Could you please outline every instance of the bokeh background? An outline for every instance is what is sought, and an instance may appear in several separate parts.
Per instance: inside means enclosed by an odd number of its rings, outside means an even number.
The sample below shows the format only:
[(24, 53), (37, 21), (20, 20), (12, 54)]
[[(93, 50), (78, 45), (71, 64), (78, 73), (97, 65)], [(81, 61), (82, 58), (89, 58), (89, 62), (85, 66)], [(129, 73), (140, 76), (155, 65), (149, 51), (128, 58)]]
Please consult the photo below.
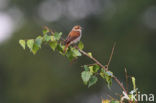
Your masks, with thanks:
[[(18, 43), (18, 39), (24, 39), (33, 38), (42, 33), (43, 26), (46, 25), (55, 31), (62, 32), (65, 38), (73, 26), (79, 24), (84, 28), (82, 40), (85, 45), (85, 51), (90, 51), (98, 60), (104, 64), (107, 63), (113, 43), (117, 43), (113, 58), (110, 67), (111, 71), (125, 84), (124, 68), (126, 67), (129, 75), (136, 77), (137, 86), (141, 93), (151, 93), (155, 94), (155, 87), (156, 85), (155, 80), (156, 76), (155, 74), (156, 70), (155, 66), (156, 62), (156, 0), (83, 0), (0, 0), (0, 103), (74, 103), (100, 103), (102, 98), (107, 98), (107, 94), (112, 96), (116, 96), (116, 93), (121, 93), (118, 85), (113, 81), (113, 86), (111, 91), (109, 91), (104, 81), (100, 80), (97, 84), (90, 88), (84, 85), (80, 77), (82, 69), (80, 65), (93, 62), (86, 57), (82, 57), (72, 64), (66, 58), (51, 50), (48, 46), (43, 46), (41, 50), (35, 55), (29, 52), (29, 50), (24, 51)], [(131, 88), (130, 83), (129, 86)]]

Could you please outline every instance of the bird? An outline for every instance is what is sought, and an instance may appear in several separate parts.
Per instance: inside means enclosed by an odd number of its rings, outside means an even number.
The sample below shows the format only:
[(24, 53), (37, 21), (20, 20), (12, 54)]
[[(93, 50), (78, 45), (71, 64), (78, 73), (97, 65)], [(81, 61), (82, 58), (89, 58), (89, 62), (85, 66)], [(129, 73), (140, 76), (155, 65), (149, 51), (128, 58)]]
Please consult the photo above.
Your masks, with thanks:
[(71, 44), (75, 44), (80, 41), (82, 34), (82, 27), (79, 25), (75, 25), (77, 26), (74, 26), (70, 32), (65, 40), (65, 44), (64, 53), (65, 53), (67, 49)]

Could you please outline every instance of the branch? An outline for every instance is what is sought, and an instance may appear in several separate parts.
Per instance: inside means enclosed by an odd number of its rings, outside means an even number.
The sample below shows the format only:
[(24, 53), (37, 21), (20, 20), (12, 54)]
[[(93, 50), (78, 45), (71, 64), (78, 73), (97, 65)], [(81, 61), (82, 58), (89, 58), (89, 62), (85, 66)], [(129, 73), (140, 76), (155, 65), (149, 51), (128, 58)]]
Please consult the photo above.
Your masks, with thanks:
[(112, 58), (116, 44), (116, 42), (115, 42), (112, 48), (112, 51), (108, 62), (107, 67), (109, 66), (112, 59)]
[(88, 55), (89, 54), (84, 51), (80, 49), (76, 46), (74, 47), (77, 49), (83, 54), (91, 59), (98, 65), (104, 69), (106, 71), (108, 71), (108, 69), (104, 66), (97, 60), (92, 56)]
[[(114, 43), (110, 57), (108, 62), (107, 66), (102, 65), (99, 61), (92, 56), (88, 55), (89, 54), (84, 51), (80, 49), (76, 46), (74, 46), (75, 48), (79, 50), (82, 54), (90, 58), (91, 59), (98, 65), (106, 71), (108, 71), (108, 67), (110, 64), (114, 51), (114, 50), (116, 43)], [(119, 85), (126, 94), (127, 94), (127, 92), (123, 85), (115, 75), (112, 76), (114, 79)], [(60, 39), (64, 41), (64, 39), (62, 38)], [(52, 34), (54, 33), (52, 32), (51, 32)], [(52, 30), (51, 29), (51, 31), (52, 31)]]
[[(49, 44), (49, 45), (53, 50), (54, 52), (59, 42), (59, 49), (57, 49), (61, 54), (65, 54), (63, 53), (62, 52), (63, 48), (64, 50), (64, 45), (62, 45), (65, 40), (61, 37), (62, 33), (61, 34), (59, 33), (55, 33), (46, 26), (44, 28), (45, 30), (43, 32), (43, 36), (39, 36), (34, 39), (28, 39), (27, 41), (25, 40), (19, 40), (19, 44), (21, 45), (24, 50), (26, 45), (27, 46), (33, 54), (37, 54), (36, 53), (41, 47), (42, 42), (44, 41), (44, 42)], [(75, 49), (74, 50), (76, 49), (82, 54), (86, 56), (95, 62), (93, 63), (95, 64), (90, 64), (87, 66), (96, 64), (100, 66), (100, 70), (101, 69), (107, 72), (109, 72), (112, 74), (108, 74), (108, 76), (114, 79), (120, 87), (122, 91), (123, 90), (127, 95), (128, 91), (128, 86), (126, 86), (127, 88), (125, 89), (124, 85), (119, 80), (112, 72), (108, 70), (108, 68), (112, 59), (112, 58), (114, 51), (116, 43), (114, 43), (108, 62), (106, 65), (101, 64), (98, 60), (88, 53), (78, 48), (78, 46), (73, 46)], [(127, 73), (127, 71), (125, 71), (126, 73), (126, 79), (128, 78)], [(51, 36), (48, 36), (50, 35), (46, 33), (51, 33)], [(110, 82), (106, 77), (106, 81), (108, 82), (108, 81)], [(94, 80), (94, 82), (95, 84), (97, 80)], [(71, 55), (74, 57), (77, 57), (77, 55), (75, 56)], [(72, 52), (71, 54), (75, 51), (70, 51)], [(96, 74), (99, 72), (95, 72)], [(128, 102), (131, 103), (131, 101)], [(68, 57), (67, 54), (66, 56)], [(109, 79), (110, 79), (110, 78), (107, 78)], [(127, 89), (127, 91), (125, 90)], [(87, 81), (88, 83), (88, 80)], [(126, 82), (127, 84), (127, 81)]]
[(116, 81), (126, 94), (127, 94), (127, 92), (123, 85), (115, 75), (113, 75), (114, 80)]
[[(84, 51), (80, 49), (76, 46), (74, 47), (79, 50), (82, 54), (90, 58), (91, 59), (102, 68), (106, 71), (108, 71), (108, 69), (104, 66), (97, 60), (92, 56), (88, 55), (89, 54)], [(119, 85), (126, 94), (127, 94), (127, 92), (123, 85), (115, 75), (112, 76), (114, 79)], [(112, 55), (113, 53), (114, 52), (111, 53)], [(114, 49), (112, 50), (114, 51)], [(114, 47), (114, 46), (113, 45), (113, 47)], [(112, 56), (111, 57), (112, 59)]]

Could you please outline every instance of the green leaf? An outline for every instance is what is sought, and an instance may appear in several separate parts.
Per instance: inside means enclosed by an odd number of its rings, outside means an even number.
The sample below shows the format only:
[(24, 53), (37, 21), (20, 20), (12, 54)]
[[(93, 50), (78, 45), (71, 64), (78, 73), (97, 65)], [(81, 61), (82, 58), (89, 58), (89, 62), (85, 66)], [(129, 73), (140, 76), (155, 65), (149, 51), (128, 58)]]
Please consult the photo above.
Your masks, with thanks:
[(102, 103), (110, 103), (110, 100), (106, 99), (102, 99)]
[(99, 79), (95, 76), (91, 76), (90, 80), (89, 81), (88, 87), (90, 87), (95, 84), (98, 80)]
[(77, 56), (82, 56), (82, 55), (78, 50), (74, 50), (74, 55)]
[(109, 90), (110, 88), (110, 87), (112, 84), (112, 78), (109, 76), (104, 77), (106, 78), (106, 80)]
[(69, 47), (67, 52), (66, 53), (67, 58), (71, 61), (77, 57), (75, 57), (73, 55), (73, 51), (72, 53), (71, 47)]
[(135, 78), (136, 77), (131, 77), (133, 85), (133, 89), (135, 90), (136, 89)]
[(55, 51), (55, 50), (57, 46), (57, 41), (53, 41), (49, 43), (49, 44), (53, 51)]
[(58, 50), (60, 54), (64, 56), (65, 55), (64, 50), (65, 46), (60, 43), (57, 45), (57, 50)]
[(81, 56), (81, 53), (76, 49), (72, 47), (69, 47), (67, 53), (66, 51), (66, 56), (71, 60), (78, 57), (79, 56)]
[(90, 52), (88, 52), (88, 54), (91, 58), (92, 57), (92, 53)]
[(91, 73), (94, 73), (93, 66), (89, 66), (89, 69)]
[(19, 40), (19, 44), (21, 45), (24, 50), (25, 48), (25, 44), (26, 46), (25, 40)]
[(99, 68), (100, 69), (99, 65), (95, 64), (93, 67), (93, 70), (95, 73), (98, 72)]
[(84, 65), (84, 67), (85, 71), (89, 71), (89, 69), (87, 65)]
[(110, 72), (105, 72), (105, 70), (103, 69), (101, 69), (100, 76), (104, 79), (105, 79), (109, 89), (110, 89), (110, 87), (112, 84), (112, 76), (113, 76), (112, 72), (108, 71)]
[(110, 71), (105, 72), (108, 74), (106, 75), (113, 77), (113, 73)]
[(73, 54), (74, 57), (81, 56), (81, 53), (79, 52), (80, 51), (74, 48), (70, 49), (72, 50)]
[(76, 49), (72, 47), (69, 47), (67, 52), (66, 53), (66, 57), (67, 55), (68, 59), (73, 60), (73, 59), (79, 57), (77, 56), (81, 56), (81, 53)]
[(101, 70), (100, 75), (104, 80), (106, 77), (106, 73), (104, 69), (102, 67)]
[(43, 38), (45, 39), (43, 40), (47, 42), (51, 40), (51, 36), (50, 36), (46, 34), (45, 34)]
[(102, 68), (101, 67), (101, 72), (105, 73), (106, 71)]
[(36, 54), (39, 49), (38, 45), (36, 44), (34, 44), (32, 50), (31, 50), (34, 55)]
[(49, 28), (47, 27), (45, 27), (42, 32), (43, 32), (43, 35), (45, 35), (49, 32)]
[(37, 47), (41, 48), (41, 46), (43, 38), (40, 36), (39, 36), (35, 39), (35, 43)]
[(73, 56), (73, 52), (69, 50), (66, 54), (67, 58), (71, 61), (76, 57)]
[(105, 74), (102, 72), (100, 72), (100, 76), (104, 79), (105, 79)]
[(55, 32), (54, 35), (55, 40), (59, 40), (61, 37), (62, 33), (61, 32), (59, 33)]
[(34, 49), (33, 48), (34, 43), (34, 39), (31, 39), (27, 40), (27, 45), (30, 50)]
[(109, 103), (120, 103), (120, 101), (112, 101)]
[(81, 51), (84, 47), (84, 44), (80, 41), (78, 45), (78, 47)]
[(100, 67), (96, 64), (95, 65), (89, 66), (90, 72), (93, 73), (97, 73)]
[(56, 41), (54, 37), (55, 36), (51, 36), (51, 41)]
[(88, 82), (91, 76), (91, 73), (88, 71), (83, 71), (81, 74), (82, 79), (85, 85), (87, 85)]
[(57, 47), (57, 49), (59, 52), (63, 52), (65, 47), (65, 46), (60, 43), (59, 43)]

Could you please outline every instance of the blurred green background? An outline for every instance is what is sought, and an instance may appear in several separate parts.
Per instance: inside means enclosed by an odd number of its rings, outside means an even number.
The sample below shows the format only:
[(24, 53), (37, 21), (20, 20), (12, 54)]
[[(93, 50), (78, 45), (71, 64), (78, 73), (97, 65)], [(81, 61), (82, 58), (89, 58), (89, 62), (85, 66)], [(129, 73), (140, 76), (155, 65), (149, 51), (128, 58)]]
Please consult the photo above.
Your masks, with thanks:
[(26, 39), (35, 37), (42, 33), (43, 26), (46, 25), (55, 31), (63, 32), (63, 37), (66, 37), (69, 32), (74, 25), (80, 25), (84, 28), (82, 39), (85, 45), (85, 51), (90, 51), (98, 60), (104, 64), (107, 63), (113, 43), (117, 43), (113, 58), (110, 67), (110, 69), (125, 84), (124, 67), (126, 67), (129, 75), (136, 77), (137, 86), (141, 93), (151, 93), (155, 94), (155, 85), (156, 87), (155, 78), (156, 78), (155, 74), (156, 70), (155, 66), (156, 62), (156, 0), (82, 0), (0, 0), (0, 103), (100, 103), (102, 98), (106, 98), (108, 94), (115, 97), (115, 93), (121, 93), (117, 84), (113, 82), (112, 92), (110, 92), (102, 80), (92, 87), (88, 88), (83, 83), (80, 76), (82, 70), (81, 65), (93, 62), (86, 57), (81, 57), (71, 65), (67, 59), (56, 52), (52, 52), (48, 46), (43, 46), (41, 50), (40, 49), (36, 56), (29, 52), (29, 50), (24, 51), (18, 43), (18, 39)]

